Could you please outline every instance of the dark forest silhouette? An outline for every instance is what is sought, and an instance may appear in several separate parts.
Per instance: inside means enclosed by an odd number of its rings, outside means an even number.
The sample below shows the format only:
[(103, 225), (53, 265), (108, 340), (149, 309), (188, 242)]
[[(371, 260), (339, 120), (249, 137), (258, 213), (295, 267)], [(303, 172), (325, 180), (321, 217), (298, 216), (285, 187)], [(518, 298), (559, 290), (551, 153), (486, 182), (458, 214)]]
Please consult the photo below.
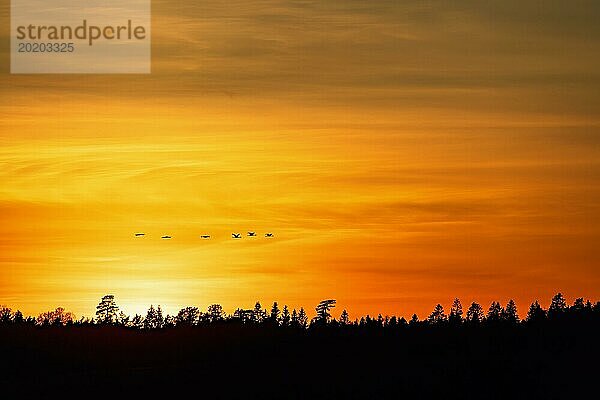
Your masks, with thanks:
[(276, 303), (265, 309), (258, 301), (252, 309), (238, 309), (227, 315), (219, 304), (212, 304), (204, 312), (193, 306), (184, 307), (175, 315), (165, 315), (160, 306), (151, 305), (146, 314), (129, 316), (121, 312), (113, 295), (106, 295), (99, 301), (94, 318), (79, 318), (62, 308), (27, 317), (6, 307), (0, 307), (0, 394), (47, 393), (48, 388), (65, 387), (72, 394), (87, 390), (110, 393), (112, 397), (182, 393), (192, 386), (199, 397), (268, 398), (396, 398), (408, 395), (451, 398), (569, 398), (597, 393), (594, 387), (599, 369), (600, 304), (578, 298), (570, 306), (559, 292), (546, 310), (535, 300), (521, 319), (514, 300), (504, 305), (494, 301), (487, 309), (474, 302), (464, 309), (459, 299), (454, 300), (448, 313), (439, 303), (427, 317), (368, 316), (352, 319), (345, 309), (334, 319), (330, 311), (337, 305), (334, 299), (323, 300), (315, 308), (315, 317), (309, 318), (304, 308), (291, 310)]
[(578, 297), (570, 307), (561, 292), (552, 297), (550, 307), (546, 311), (537, 300), (531, 304), (524, 319), (520, 319), (516, 304), (513, 300), (509, 300), (504, 308), (499, 302), (492, 302), (486, 313), (480, 304), (473, 302), (465, 312), (459, 299), (455, 297), (448, 316), (441, 304), (437, 304), (427, 318), (420, 320), (415, 313), (408, 321), (403, 317), (377, 315), (375, 318), (369, 315), (351, 320), (347, 311), (343, 310), (338, 319), (332, 318), (330, 312), (335, 306), (336, 300), (330, 299), (321, 301), (315, 308), (316, 316), (309, 320), (306, 312), (303, 307), (290, 311), (286, 304), (281, 310), (278, 303), (274, 302), (270, 310), (263, 309), (260, 302), (256, 302), (253, 309), (237, 309), (230, 315), (226, 314), (220, 304), (211, 304), (205, 313), (193, 306), (184, 307), (175, 315), (164, 315), (160, 305), (156, 307), (150, 306), (145, 316), (136, 314), (132, 317), (121, 312), (113, 295), (105, 295), (96, 307), (96, 317), (76, 319), (75, 315), (61, 307), (40, 314), (36, 317), (26, 317), (18, 310), (14, 312), (6, 306), (0, 306), (0, 324), (26, 324), (38, 326), (73, 326), (108, 325), (134, 329), (157, 329), (181, 327), (206, 326), (213, 324), (249, 324), (260, 326), (287, 328), (308, 329), (326, 326), (328, 329), (343, 328), (390, 328), (410, 326), (444, 327), (445, 326), (456, 327), (464, 324), (470, 326), (487, 325), (496, 326), (500, 325), (509, 326), (539, 324), (545, 321), (556, 322), (592, 322), (600, 318), (600, 301), (595, 303)]

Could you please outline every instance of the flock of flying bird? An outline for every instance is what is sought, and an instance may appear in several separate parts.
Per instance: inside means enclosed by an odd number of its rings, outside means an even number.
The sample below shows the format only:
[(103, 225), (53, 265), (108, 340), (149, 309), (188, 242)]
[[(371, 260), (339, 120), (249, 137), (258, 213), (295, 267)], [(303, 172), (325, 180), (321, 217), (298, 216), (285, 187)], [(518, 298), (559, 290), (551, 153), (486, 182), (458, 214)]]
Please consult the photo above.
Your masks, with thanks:
[[(231, 233), (232, 239), (240, 239), (242, 238), (242, 234), (240, 233)], [(247, 234), (248, 237), (256, 237), (257, 233), (253, 231), (248, 231)], [(202, 239), (209, 239), (212, 237), (208, 234), (204, 234), (199, 236)], [(139, 232), (134, 234), (135, 237), (144, 237), (146, 233)], [(273, 238), (275, 234), (271, 233), (266, 233), (265, 232), (264, 237), (269, 238)], [(165, 236), (161, 236), (161, 239), (167, 240), (172, 239), (172, 236), (168, 235), (163, 235)]]

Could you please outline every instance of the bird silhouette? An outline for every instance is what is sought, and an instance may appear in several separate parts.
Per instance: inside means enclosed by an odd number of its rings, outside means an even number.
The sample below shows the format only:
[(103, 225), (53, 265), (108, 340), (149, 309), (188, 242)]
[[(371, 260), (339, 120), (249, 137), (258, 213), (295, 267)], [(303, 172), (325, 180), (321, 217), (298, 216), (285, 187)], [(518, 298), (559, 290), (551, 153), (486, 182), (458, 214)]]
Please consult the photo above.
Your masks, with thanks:
[(210, 235), (201, 235), (200, 238), (205, 239), (209, 239), (210, 237)]
[(274, 237), (273, 233), (267, 233), (266, 232), (265, 237), (270, 238)]
[(241, 238), (241, 234), (239, 233), (232, 233), (232, 238), (236, 239), (240, 239)]
[(256, 236), (256, 232), (248, 231), (247, 234), (247, 236), (251, 237), (255, 237)]
[(135, 235), (134, 233), (135, 237), (141, 237), (145, 236), (145, 233), (135, 233)]
[(171, 236), (167, 235), (165, 235), (160, 238), (164, 239), (171, 239)]

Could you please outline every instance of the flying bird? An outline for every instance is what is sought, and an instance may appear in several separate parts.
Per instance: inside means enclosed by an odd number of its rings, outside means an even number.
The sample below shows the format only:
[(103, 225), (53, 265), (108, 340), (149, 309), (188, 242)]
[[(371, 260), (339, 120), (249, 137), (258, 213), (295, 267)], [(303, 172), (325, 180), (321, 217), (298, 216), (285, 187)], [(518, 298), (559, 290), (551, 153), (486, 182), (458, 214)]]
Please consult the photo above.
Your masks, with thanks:
[(251, 237), (255, 237), (256, 236), (256, 232), (254, 232), (248, 231), (247, 234), (247, 236)]
[(265, 237), (270, 238), (274, 237), (274, 234), (272, 233), (267, 233), (266, 232)]
[(135, 233), (135, 235), (134, 233), (135, 237), (141, 237), (145, 236), (145, 233)]
[(210, 235), (201, 235), (200, 238), (205, 239), (209, 239), (210, 237)]
[(241, 238), (241, 234), (239, 233), (232, 233), (232, 238), (235, 239), (239, 239)]
[(171, 239), (171, 236), (167, 235), (165, 235), (160, 238), (164, 239)]

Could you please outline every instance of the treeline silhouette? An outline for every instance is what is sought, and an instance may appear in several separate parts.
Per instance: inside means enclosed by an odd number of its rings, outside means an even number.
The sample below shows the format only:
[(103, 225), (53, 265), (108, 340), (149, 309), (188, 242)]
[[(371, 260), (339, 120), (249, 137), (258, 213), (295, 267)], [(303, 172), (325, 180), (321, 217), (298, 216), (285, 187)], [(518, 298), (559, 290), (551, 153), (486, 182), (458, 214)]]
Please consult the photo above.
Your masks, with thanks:
[(203, 398), (401, 398), (407, 396), (455, 398), (560, 398), (597, 397), (596, 379), (599, 371), (600, 303), (578, 298), (570, 305), (559, 292), (546, 310), (535, 300), (521, 319), (514, 300), (502, 305), (495, 301), (486, 309), (474, 302), (464, 309), (459, 299), (454, 300), (448, 312), (439, 303), (427, 317), (367, 316), (352, 319), (344, 309), (336, 319), (330, 314), (337, 302), (332, 299), (323, 300), (315, 308), (315, 317), (309, 318), (304, 308), (290, 309), (277, 303), (265, 309), (258, 301), (252, 309), (238, 309), (227, 315), (219, 304), (211, 304), (204, 312), (192, 306), (182, 308), (176, 315), (165, 315), (160, 306), (151, 305), (145, 315), (126, 316), (119, 308), (113, 295), (106, 295), (99, 301), (94, 318), (79, 318), (62, 308), (27, 317), (7, 307), (0, 307), (0, 398), (19, 398), (79, 397), (87, 393), (133, 398), (179, 395)]
[(421, 321), (415, 313), (408, 321), (403, 317), (379, 315), (375, 317), (369, 315), (351, 320), (348, 313), (344, 308), (338, 319), (332, 318), (330, 311), (335, 307), (336, 300), (330, 299), (321, 301), (315, 308), (316, 316), (310, 319), (303, 307), (290, 311), (286, 304), (281, 309), (278, 302), (274, 302), (270, 310), (263, 309), (260, 302), (256, 302), (253, 309), (236, 309), (233, 314), (226, 314), (220, 304), (211, 304), (204, 313), (199, 308), (191, 306), (182, 308), (176, 315), (164, 315), (160, 305), (156, 307), (150, 306), (145, 316), (137, 314), (132, 317), (120, 311), (113, 295), (105, 295), (98, 304), (95, 318), (84, 317), (77, 319), (74, 314), (59, 306), (54, 310), (41, 313), (36, 317), (26, 317), (18, 310), (14, 312), (6, 306), (0, 306), (0, 324), (28, 324), (38, 326), (71, 326), (108, 325), (136, 329), (157, 329), (181, 327), (206, 326), (213, 324), (251, 324), (257, 326), (305, 329), (327, 327), (331, 329), (360, 327), (379, 328), (389, 328), (413, 326), (429, 326), (434, 327), (467, 325), (471, 326), (484, 325), (498, 325), (539, 324), (545, 321), (577, 323), (600, 318), (600, 301), (595, 303), (578, 297), (570, 307), (561, 293), (557, 293), (552, 299), (548, 310), (544, 309), (537, 300), (531, 304), (524, 319), (520, 319), (516, 304), (513, 300), (509, 300), (504, 308), (499, 302), (493, 301), (485, 313), (482, 306), (476, 302), (471, 303), (465, 313), (460, 299), (455, 298), (447, 315), (442, 304), (437, 304), (429, 316)]

